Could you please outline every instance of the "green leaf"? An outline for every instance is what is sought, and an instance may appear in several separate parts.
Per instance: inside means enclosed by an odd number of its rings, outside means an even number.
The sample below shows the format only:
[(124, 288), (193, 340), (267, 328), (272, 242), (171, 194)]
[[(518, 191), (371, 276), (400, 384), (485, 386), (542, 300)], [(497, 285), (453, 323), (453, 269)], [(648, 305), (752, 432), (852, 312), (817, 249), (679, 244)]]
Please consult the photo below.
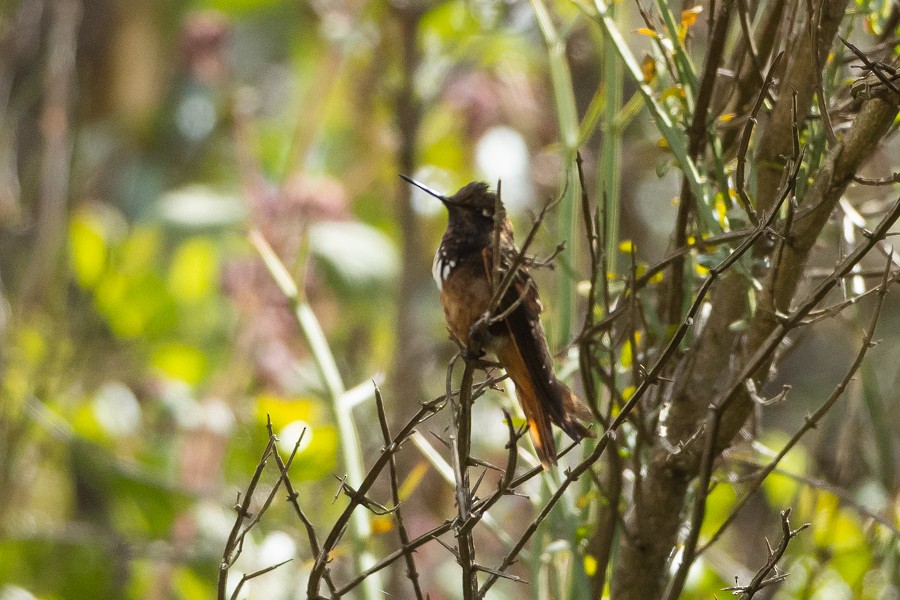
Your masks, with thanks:
[(218, 259), (216, 247), (208, 238), (196, 237), (186, 241), (178, 247), (169, 266), (168, 279), (168, 288), (175, 299), (187, 303), (195, 303), (208, 297), (214, 289), (218, 273)]
[[(762, 482), (762, 489), (771, 506), (779, 511), (793, 502), (800, 486), (798, 482), (791, 478), (777, 473), (772, 473)], [(805, 475), (809, 459), (804, 448), (800, 446), (796, 446), (780, 461), (779, 468), (784, 471), (801, 475)], [(774, 432), (763, 437), (761, 443), (777, 452), (787, 443), (788, 438), (784, 433)]]
[(169, 378), (180, 380), (190, 384), (196, 384), (206, 375), (207, 367), (207, 359), (205, 353), (200, 349), (183, 343), (168, 343), (157, 348), (153, 353), (150, 363)]
[(73, 217), (69, 225), (69, 233), (68, 244), (70, 265), (78, 284), (85, 288), (93, 288), (99, 280), (106, 266), (108, 251), (102, 224), (97, 216), (87, 211), (83, 211)]

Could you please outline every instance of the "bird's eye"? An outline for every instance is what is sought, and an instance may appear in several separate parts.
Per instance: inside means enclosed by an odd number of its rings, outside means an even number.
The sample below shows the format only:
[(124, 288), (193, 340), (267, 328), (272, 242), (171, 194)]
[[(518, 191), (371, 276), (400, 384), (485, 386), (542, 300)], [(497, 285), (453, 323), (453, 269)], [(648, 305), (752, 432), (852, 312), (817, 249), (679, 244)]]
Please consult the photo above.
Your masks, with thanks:
[(488, 209), (482, 209), (482, 211), (481, 212), (483, 216), (488, 218), (492, 216), (491, 213), (492, 212)]

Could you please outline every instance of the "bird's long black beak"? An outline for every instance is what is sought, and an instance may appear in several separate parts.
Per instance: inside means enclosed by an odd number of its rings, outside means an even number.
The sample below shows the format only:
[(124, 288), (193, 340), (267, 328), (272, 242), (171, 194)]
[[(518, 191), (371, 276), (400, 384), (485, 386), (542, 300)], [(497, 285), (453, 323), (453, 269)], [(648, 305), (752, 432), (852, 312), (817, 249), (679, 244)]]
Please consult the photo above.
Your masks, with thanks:
[(435, 190), (417, 181), (412, 178), (402, 174), (398, 175), (406, 181), (411, 184), (417, 187), (425, 192), (441, 201), (442, 203), (446, 204), (449, 202), (449, 198), (441, 194)]

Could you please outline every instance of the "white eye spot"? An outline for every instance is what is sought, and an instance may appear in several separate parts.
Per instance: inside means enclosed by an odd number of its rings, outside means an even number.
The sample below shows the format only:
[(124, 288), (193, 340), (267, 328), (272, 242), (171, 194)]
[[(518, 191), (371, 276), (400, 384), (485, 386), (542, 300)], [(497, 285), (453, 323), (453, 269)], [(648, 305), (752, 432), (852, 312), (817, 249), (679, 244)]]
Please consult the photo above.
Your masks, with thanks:
[(488, 209), (483, 209), (481, 212), (484, 217), (491, 217), (491, 211)]

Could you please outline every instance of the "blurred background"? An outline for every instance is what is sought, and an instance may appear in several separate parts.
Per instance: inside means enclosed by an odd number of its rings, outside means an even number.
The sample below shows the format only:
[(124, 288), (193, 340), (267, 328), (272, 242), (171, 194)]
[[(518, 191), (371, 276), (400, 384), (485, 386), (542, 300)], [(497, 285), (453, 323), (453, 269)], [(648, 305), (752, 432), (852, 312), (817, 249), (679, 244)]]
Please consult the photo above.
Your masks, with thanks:
[[(252, 475), (267, 440), (267, 417), (289, 451), (301, 430), (308, 430), (291, 474), (313, 523), (328, 528), (343, 505), (331, 501), (346, 470), (328, 390), (288, 302), (247, 237), (251, 230), (267, 240), (296, 280), (325, 334), (344, 385), (357, 398), (353, 413), (363, 457), (377, 456), (382, 444), (372, 400), (372, 380), (381, 386), (392, 425), (404, 423), (422, 402), (444, 393), (447, 363), (456, 351), (446, 334), (429, 266), (447, 220), (439, 203), (404, 186), (396, 174), (406, 173), (448, 194), (470, 180), (503, 181), (503, 195), (521, 236), (544, 201), (559, 194), (564, 170), (546, 48), (530, 3), (516, 0), (443, 1), (281, 0), (7, 0), (0, 10), (0, 598), (213, 598), (223, 547), (234, 520), (233, 503)], [(872, 511), (897, 510), (896, 442), (900, 311), (888, 303), (877, 337), (885, 338), (838, 417), (793, 456), (798, 473), (812, 470), (849, 489), (854, 503)], [(680, 179), (645, 112), (625, 128), (621, 164), (621, 237), (636, 240), (639, 259), (652, 263), (665, 253)], [(792, 405), (771, 412), (766, 434), (782, 441), (835, 384), (860, 335), (854, 322), (834, 320), (802, 339), (780, 374), (795, 387)], [(302, 527), (279, 497), (245, 547), (237, 568), (246, 573), (291, 558), (295, 561), (252, 582), (244, 598), (295, 598), (310, 564)], [(589, 111), (600, 81), (597, 34), (569, 3), (551, 3), (562, 30), (578, 115)], [(410, 451), (401, 459), (410, 530), (421, 533), (453, 512), (452, 489), (420, 454)], [(584, 276), (584, 250), (573, 242), (553, 272), (539, 273), (552, 344), (562, 349), (574, 333), (572, 291)], [(848, 511), (834, 540), (825, 536), (805, 548), (814, 572), (817, 553), (848, 551), (851, 573), (834, 571), (835, 586), (879, 577), (865, 548), (865, 513)], [(456, 597), (457, 571), (449, 552), (433, 543), (418, 553), (424, 584), (434, 599)], [(506, 434), (498, 406), (510, 400), (495, 392), (479, 404), (478, 454), (501, 461)], [(689, 587), (696, 594), (730, 584), (730, 560), (742, 562), (746, 548), (705, 569)], [(371, 546), (377, 555), (397, 546), (391, 519), (373, 519)], [(619, 16), (635, 54), (649, 45), (636, 13)], [(592, 195), (601, 135), (594, 132), (582, 145)], [(537, 239), (538, 255), (554, 249), (562, 231), (553, 214)], [(870, 170), (883, 175), (900, 154), (895, 135)], [(769, 493), (795, 499), (800, 483), (786, 478)], [(533, 592), (505, 582), (496, 587), (499, 599)], [(864, 190), (878, 200), (896, 196), (896, 186)], [(527, 505), (498, 508), (500, 522)], [(871, 434), (878, 442), (860, 450), (858, 440)], [(700, 19), (695, 34), (701, 49), (705, 23)], [(428, 426), (440, 433), (446, 417)]]

